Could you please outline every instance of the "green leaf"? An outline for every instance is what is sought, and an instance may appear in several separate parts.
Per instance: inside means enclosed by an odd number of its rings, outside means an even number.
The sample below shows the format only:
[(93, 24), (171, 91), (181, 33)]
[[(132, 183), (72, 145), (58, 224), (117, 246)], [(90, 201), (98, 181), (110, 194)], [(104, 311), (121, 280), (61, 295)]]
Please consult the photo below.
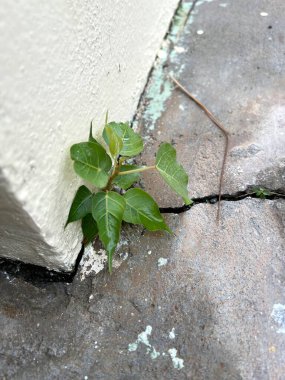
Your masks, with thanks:
[[(123, 142), (123, 146), (120, 152), (121, 156), (127, 156), (129, 157), (137, 155), (142, 152), (143, 148), (143, 141), (140, 135), (136, 133), (132, 130), (127, 123), (120, 123), (110, 122), (112, 123), (108, 123), (108, 126), (112, 128), (117, 135), (121, 138)], [(103, 136), (107, 144), (109, 144), (108, 136), (103, 131)]]
[(253, 191), (255, 192), (256, 196), (262, 199), (265, 199), (266, 197), (271, 195), (270, 191), (269, 191), (266, 189), (261, 187), (259, 188), (254, 188)]
[[(126, 190), (132, 186), (132, 185), (140, 179), (140, 174), (138, 173), (133, 173), (124, 175), (119, 175), (113, 180), (113, 184), (125, 190)], [(124, 165), (120, 167), (120, 172), (123, 172), (140, 168), (139, 166), (133, 165)]]
[(165, 230), (171, 232), (169, 228), (166, 224), (159, 210), (158, 206), (152, 197), (141, 189), (136, 188), (128, 190), (124, 196), (126, 202), (126, 206), (123, 217), (123, 220), (129, 223), (137, 224), (141, 224), (149, 230), (152, 231), (161, 230)]
[(91, 213), (89, 213), (82, 219), (82, 223), (81, 226), (83, 234), (83, 244), (85, 245), (94, 240), (94, 239), (98, 233), (98, 229), (97, 224), (93, 217)]
[(91, 191), (86, 187), (87, 186), (81, 185), (77, 191), (72, 203), (67, 220), (65, 227), (70, 223), (75, 221), (81, 219), (89, 213), (91, 212), (92, 202), (92, 195)]
[(123, 146), (123, 140), (122, 140), (111, 126), (107, 124), (104, 129), (103, 134), (104, 135), (107, 137), (105, 141), (108, 143), (110, 152), (113, 158), (115, 159), (119, 154)]
[(77, 174), (82, 178), (90, 182), (99, 188), (102, 188), (106, 186), (109, 177), (108, 172), (112, 165), (111, 159), (104, 149), (100, 144), (92, 142), (83, 142), (78, 144), (74, 144), (70, 149), (71, 159), (75, 161), (74, 164), (74, 169)]
[(176, 158), (176, 151), (171, 144), (167, 143), (161, 144), (157, 153), (156, 160), (156, 167), (159, 172), (167, 184), (178, 194), (182, 197), (186, 205), (193, 203), (189, 198), (187, 189), (188, 181), (188, 176), (185, 171), (181, 165), (177, 163)]
[(120, 230), (125, 207), (125, 201), (123, 197), (117, 193), (112, 191), (106, 192), (99, 192), (93, 196), (92, 207), (92, 214), (94, 219), (96, 220), (99, 232), (99, 236), (108, 254), (108, 261), (109, 271), (112, 272), (112, 257), (120, 237)]

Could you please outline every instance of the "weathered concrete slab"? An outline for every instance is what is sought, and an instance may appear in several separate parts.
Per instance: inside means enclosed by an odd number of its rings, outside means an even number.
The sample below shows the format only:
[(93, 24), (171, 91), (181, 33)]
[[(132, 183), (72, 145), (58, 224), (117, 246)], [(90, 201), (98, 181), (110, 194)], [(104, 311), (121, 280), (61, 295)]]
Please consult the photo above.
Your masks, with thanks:
[[(164, 56), (158, 61), (141, 104), (142, 108), (142, 117), (138, 119), (138, 128), (143, 131), (148, 150), (142, 160), (153, 163), (153, 154), (160, 142), (167, 140), (175, 144), (181, 161), (190, 175), (189, 191), (194, 198), (217, 193), (224, 146), (224, 139), (219, 131), (198, 107), (167, 80), (167, 76), (170, 72), (179, 80), (214, 113), (231, 135), (231, 144), (225, 178), (224, 192), (233, 193), (239, 190), (245, 190), (248, 186), (256, 185), (285, 190), (285, 76), (284, 55), (285, 5), (284, 1), (247, 0), (233, 1), (198, 1), (183, 34), (175, 42), (174, 48), (166, 60)], [(145, 174), (145, 186), (153, 192), (160, 204), (167, 205), (177, 201), (157, 177), (155, 173)]]
[[(52, 283), (25, 277), (20, 271), (0, 270), (0, 360), (1, 376), (5, 379), (93, 379), (99, 380), (208, 379), (219, 380), (256, 379), (260, 380), (283, 379), (285, 371), (285, 263), (284, 252), (285, 200), (247, 199), (236, 202), (222, 202), (222, 222), (215, 224), (217, 205), (199, 204), (184, 214), (166, 216), (174, 234), (148, 233), (137, 227), (125, 227), (120, 249), (122, 265), (110, 276), (105, 272), (98, 273), (88, 255), (83, 258), (82, 265), (72, 284)], [(274, 107), (282, 97), (281, 60), (282, 30), (280, 26), (283, 2), (278, 0), (272, 3), (254, 0), (226, 1), (198, 2), (194, 9), (197, 13), (191, 18), (179, 43), (170, 35), (168, 49), (175, 41), (175, 54), (168, 60), (165, 48), (160, 53), (160, 62), (181, 73), (193, 92), (206, 103), (231, 131), (236, 145), (232, 147), (226, 177), (226, 191), (235, 192), (255, 183), (275, 189), (283, 187), (281, 117)], [(173, 139), (177, 145), (179, 157), (190, 173), (190, 192), (194, 196), (216, 193), (222, 149), (222, 140), (203, 114), (179, 92), (173, 91), (164, 80), (164, 69), (157, 64), (153, 75), (160, 79), (142, 102), (152, 102), (145, 110), (142, 124), (148, 151), (143, 160), (150, 161), (159, 142)], [(150, 187), (161, 205), (178, 205), (179, 201), (158, 182), (147, 176), (143, 184)], [(273, 137), (269, 134), (272, 118), (276, 120)], [(101, 253), (101, 247), (96, 244), (95, 251)], [(163, 104), (168, 107), (160, 116)]]
[[(142, 235), (139, 230), (133, 230), (129, 251), (129, 258), (111, 277), (105, 273), (81, 281), (79, 272), (73, 284), (32, 284), (4, 273), (0, 277), (1, 296), (0, 313), (0, 356), (1, 376), (5, 379), (171, 379), (282, 379), (285, 373), (284, 360), (284, 316), (285, 301), (284, 292), (284, 233), (285, 201), (264, 201), (247, 199), (240, 202), (224, 202), (224, 218), (219, 228), (215, 223), (216, 205), (198, 205), (184, 215), (169, 217), (169, 222), (175, 233), (175, 237), (146, 233)], [(148, 325), (153, 329), (148, 337), (150, 348), (141, 342), (133, 352), (139, 334), (146, 330)], [(169, 349), (177, 349), (177, 358), (184, 362), (172, 361)], [(173, 366), (184, 365), (180, 370)]]

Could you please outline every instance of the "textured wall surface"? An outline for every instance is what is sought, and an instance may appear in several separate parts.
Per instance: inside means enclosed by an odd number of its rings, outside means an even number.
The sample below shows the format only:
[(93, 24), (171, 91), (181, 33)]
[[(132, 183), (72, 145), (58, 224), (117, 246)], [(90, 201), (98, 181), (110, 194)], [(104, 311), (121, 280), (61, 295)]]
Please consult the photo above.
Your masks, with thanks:
[(161, 4), (152, 0), (90, 1), (65, 0), (44, 2), (34, 0), (14, 2), (4, 0), (0, 12), (1, 75), (0, 80), (0, 136), (1, 142), (0, 159), (2, 200), (0, 204), (0, 255), (42, 265), (55, 269), (71, 270), (80, 249), (81, 239), (78, 224), (69, 225), (65, 232), (63, 228), (67, 216), (70, 203), (80, 182), (73, 173), (69, 153), (69, 145), (87, 138), (90, 121), (94, 118), (94, 124), (99, 129), (108, 108), (110, 119), (122, 121), (131, 119), (158, 49), (169, 24), (178, 0), (168, 0)]

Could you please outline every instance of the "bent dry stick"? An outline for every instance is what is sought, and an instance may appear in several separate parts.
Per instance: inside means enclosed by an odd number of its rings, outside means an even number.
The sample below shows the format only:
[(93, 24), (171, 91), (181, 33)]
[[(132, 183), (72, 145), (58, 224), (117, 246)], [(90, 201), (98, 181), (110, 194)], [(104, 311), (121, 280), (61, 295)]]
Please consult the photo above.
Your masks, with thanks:
[(206, 114), (213, 123), (220, 129), (223, 134), (225, 138), (225, 147), (220, 175), (219, 186), (218, 208), (217, 217), (217, 221), (221, 220), (220, 219), (220, 207), (222, 190), (224, 178), (224, 175), (226, 163), (229, 147), (229, 134), (225, 128), (222, 125), (206, 107), (195, 97), (179, 82), (173, 77), (169, 74), (169, 78), (176, 84), (179, 89), (199, 106)]

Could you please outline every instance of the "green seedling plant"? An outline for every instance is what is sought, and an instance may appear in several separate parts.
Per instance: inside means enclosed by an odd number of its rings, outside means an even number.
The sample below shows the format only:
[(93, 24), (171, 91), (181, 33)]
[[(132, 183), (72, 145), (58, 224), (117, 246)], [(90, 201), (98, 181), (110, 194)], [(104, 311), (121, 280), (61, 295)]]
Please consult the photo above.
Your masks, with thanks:
[(143, 151), (143, 141), (140, 135), (134, 132), (132, 128), (126, 123), (106, 122), (102, 136), (102, 145), (93, 136), (91, 123), (88, 141), (72, 145), (70, 149), (70, 156), (73, 161), (75, 173), (92, 186), (92, 191), (85, 184), (79, 187), (72, 202), (66, 224), (80, 220), (82, 229), (84, 245), (90, 242), (98, 235), (107, 253), (109, 271), (112, 272), (112, 258), (120, 238), (120, 233), (122, 222), (141, 225), (151, 231), (163, 230), (171, 233), (170, 229), (165, 222), (155, 201), (148, 193), (132, 185), (139, 181), (141, 173), (148, 170), (156, 170), (164, 180), (184, 201), (188, 205), (192, 203), (188, 196), (187, 186), (188, 182), (188, 176), (183, 168), (176, 160), (176, 151), (170, 143), (162, 143), (157, 152), (154, 166), (140, 166), (127, 163), (128, 160), (132, 159)]
[(254, 188), (253, 191), (256, 196), (261, 199), (264, 199), (272, 194), (269, 190), (266, 189), (261, 187), (256, 187), (258, 188)]

